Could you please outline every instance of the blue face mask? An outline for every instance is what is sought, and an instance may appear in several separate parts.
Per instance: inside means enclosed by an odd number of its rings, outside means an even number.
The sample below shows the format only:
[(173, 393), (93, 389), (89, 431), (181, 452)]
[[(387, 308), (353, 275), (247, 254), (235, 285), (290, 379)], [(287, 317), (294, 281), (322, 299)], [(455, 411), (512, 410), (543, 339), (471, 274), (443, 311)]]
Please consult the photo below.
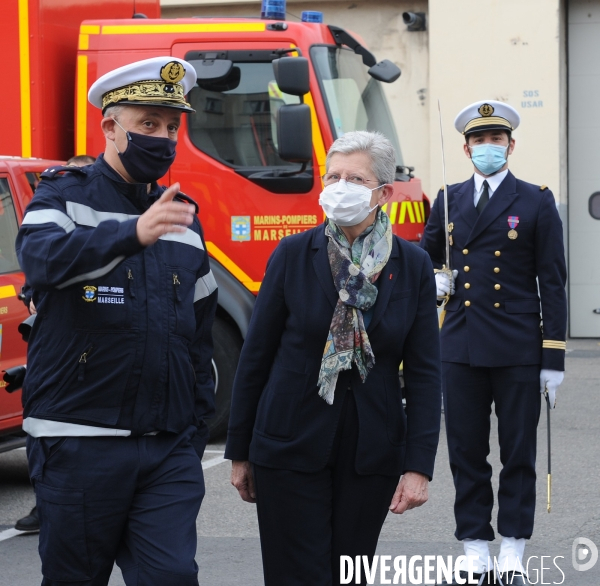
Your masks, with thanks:
[(478, 146), (469, 147), (471, 150), (471, 159), (476, 168), (484, 175), (491, 175), (495, 173), (505, 165), (507, 161), (506, 157), (508, 146), (489, 144), (476, 145)]

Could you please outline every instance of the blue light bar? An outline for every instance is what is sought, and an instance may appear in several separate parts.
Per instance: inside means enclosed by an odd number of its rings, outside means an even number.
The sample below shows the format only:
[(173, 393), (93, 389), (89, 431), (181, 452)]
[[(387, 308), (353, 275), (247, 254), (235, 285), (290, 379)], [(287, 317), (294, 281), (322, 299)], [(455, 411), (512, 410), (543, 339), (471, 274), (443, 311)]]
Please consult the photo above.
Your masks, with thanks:
[(261, 19), (285, 20), (286, 6), (286, 0), (262, 0), (261, 13)]
[(319, 23), (323, 23), (323, 13), (318, 11), (302, 11), (301, 16), (301, 22)]

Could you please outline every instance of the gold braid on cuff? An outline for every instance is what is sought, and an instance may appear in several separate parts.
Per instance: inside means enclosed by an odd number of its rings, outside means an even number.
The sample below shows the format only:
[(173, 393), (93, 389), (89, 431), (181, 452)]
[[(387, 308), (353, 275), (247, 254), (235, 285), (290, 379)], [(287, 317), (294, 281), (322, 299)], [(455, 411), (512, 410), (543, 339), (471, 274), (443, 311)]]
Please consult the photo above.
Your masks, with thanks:
[(547, 340), (543, 340), (543, 349), (553, 349), (566, 351), (566, 342), (564, 341)]

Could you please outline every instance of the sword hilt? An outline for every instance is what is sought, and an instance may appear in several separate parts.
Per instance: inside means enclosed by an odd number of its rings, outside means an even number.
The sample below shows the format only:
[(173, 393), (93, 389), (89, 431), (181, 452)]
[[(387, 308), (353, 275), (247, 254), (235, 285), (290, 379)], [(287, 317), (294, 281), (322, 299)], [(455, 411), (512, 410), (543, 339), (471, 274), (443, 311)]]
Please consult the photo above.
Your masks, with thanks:
[(451, 269), (445, 265), (443, 265), (441, 269), (438, 270), (438, 272), (442, 273), (448, 276), (449, 280), (452, 281), (453, 277), (453, 273)]
[[(441, 330), (444, 322), (446, 311), (445, 307), (448, 302), (450, 298), (450, 292), (443, 297), (438, 298), (439, 320), (439, 329)], [(437, 269), (436, 272), (445, 274), (451, 282), (453, 277), (452, 270), (443, 265), (441, 269)]]

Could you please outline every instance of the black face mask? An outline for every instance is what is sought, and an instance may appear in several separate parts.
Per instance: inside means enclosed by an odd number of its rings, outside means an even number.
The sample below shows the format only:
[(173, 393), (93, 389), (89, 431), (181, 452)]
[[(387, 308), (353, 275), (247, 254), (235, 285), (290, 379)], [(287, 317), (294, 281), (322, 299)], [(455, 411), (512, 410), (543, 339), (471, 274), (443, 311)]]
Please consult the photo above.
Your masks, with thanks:
[(148, 136), (127, 131), (115, 120), (118, 125), (125, 131), (128, 139), (127, 148), (123, 153), (119, 152), (119, 157), (126, 171), (137, 183), (151, 183), (164, 176), (175, 159), (177, 142), (168, 138)]

